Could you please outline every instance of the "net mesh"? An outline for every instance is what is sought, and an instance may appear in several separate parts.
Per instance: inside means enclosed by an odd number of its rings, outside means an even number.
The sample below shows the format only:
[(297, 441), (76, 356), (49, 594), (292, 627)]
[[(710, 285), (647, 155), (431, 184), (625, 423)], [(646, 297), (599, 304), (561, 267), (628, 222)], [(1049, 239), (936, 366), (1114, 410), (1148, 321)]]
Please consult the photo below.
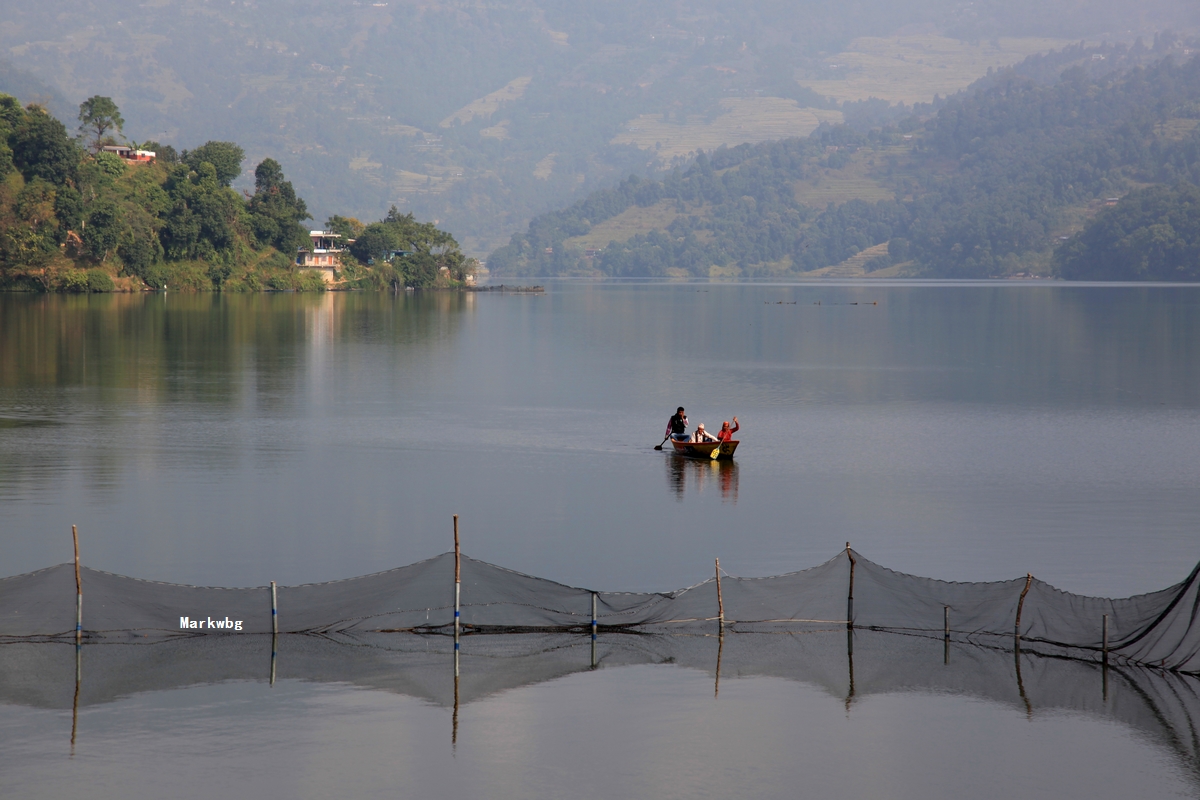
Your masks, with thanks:
[[(803, 631), (853, 627), (941, 637), (948, 621), (950, 634), (986, 645), (1010, 640), (1021, 648), (1086, 660), (1101, 658), (1188, 673), (1200, 673), (1199, 566), (1182, 582), (1157, 592), (1121, 599), (1089, 597), (1065, 592), (1032, 577), (996, 582), (956, 583), (908, 575), (879, 566), (848, 548), (829, 561), (807, 570), (765, 578), (722, 577), (718, 589), (716, 577), (678, 591), (657, 593), (613, 593), (567, 586), (462, 556), (461, 561), (461, 623), (466, 633), (581, 631), (591, 626), (593, 598), (600, 630), (708, 632), (721, 615), (729, 632)], [(415, 564), (357, 578), (276, 589), (279, 633), (360, 634), (376, 632), (446, 633), (453, 624), (455, 555), (450, 552)], [(83, 630), (88, 642), (150, 640), (183, 636), (272, 633), (272, 594), (268, 587), (248, 588), (197, 587), (148, 581), (82, 568)], [(66, 564), (0, 580), (0, 642), (74, 637), (76, 605), (74, 565)]]

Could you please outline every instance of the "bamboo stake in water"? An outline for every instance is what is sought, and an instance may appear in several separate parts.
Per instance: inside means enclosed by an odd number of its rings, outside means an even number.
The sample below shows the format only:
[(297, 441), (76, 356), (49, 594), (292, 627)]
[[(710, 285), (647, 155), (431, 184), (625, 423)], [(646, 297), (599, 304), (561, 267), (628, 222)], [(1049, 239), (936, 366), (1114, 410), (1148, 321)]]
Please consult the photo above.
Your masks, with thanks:
[(1027, 579), (1024, 588), (1020, 595), (1014, 623), (1014, 638), (1016, 642), (1016, 646), (1019, 648), (1021, 618), (1023, 610), (1023, 606), (1027, 594), (1030, 588), (1032, 580), (1032, 575), (1027, 573)]
[(719, 561), (719, 557), (715, 561), (716, 584), (718, 603), (718, 610), (719, 632), (723, 633), (725, 622), (725, 618), (723, 604), (723, 598), (721, 584), (721, 579)]
[[(453, 519), (455, 565), (455, 589), (454, 612), (454, 648), (456, 655), (460, 645), (460, 599), (461, 595), (460, 568), (460, 549), (458, 525), (458, 515), (454, 514)], [(455, 665), (455, 674), (458, 675), (458, 665), (456, 656)]]
[(277, 594), (277, 585), (275, 581), (270, 581), (271, 601), (271, 610), (272, 632), (270, 680), (270, 686), (274, 685), (276, 677), (277, 647), (278, 627)]
[(1104, 661), (1100, 662), (1100, 688), (1104, 695), (1104, 702), (1109, 703), (1109, 615), (1105, 614), (1103, 620), (1099, 622), (1103, 632), (1100, 641), (1100, 646), (1104, 653)]
[(949, 618), (949, 606), (944, 606), (944, 664), (948, 665), (949, 661), (950, 627)]
[(592, 591), (591, 596), (592, 603), (591, 616), (591, 666), (594, 670), (596, 666), (597, 621), (597, 593)]
[(72, 530), (74, 549), (74, 558), (75, 578), (77, 591), (76, 614), (76, 632), (75, 637), (77, 646), (81, 644), (82, 626), (82, 600), (81, 577), (80, 560), (77, 527), (72, 524)]
[(851, 550), (849, 541), (846, 544), (846, 553), (850, 563), (849, 584), (847, 602), (847, 629), (852, 630), (854, 626), (854, 574), (856, 565), (856, 561)]

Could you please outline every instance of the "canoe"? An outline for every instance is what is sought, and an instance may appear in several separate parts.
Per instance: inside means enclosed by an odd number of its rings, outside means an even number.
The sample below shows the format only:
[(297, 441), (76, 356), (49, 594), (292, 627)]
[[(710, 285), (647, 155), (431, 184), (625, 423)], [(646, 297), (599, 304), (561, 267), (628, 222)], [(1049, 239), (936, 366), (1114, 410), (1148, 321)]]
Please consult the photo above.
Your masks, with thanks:
[(701, 443), (686, 441), (678, 441), (672, 438), (671, 442), (677, 455), (695, 458), (714, 459), (713, 451), (719, 448), (719, 453), (714, 457), (719, 460), (732, 459), (740, 440), (731, 440), (724, 442), (707, 442)]

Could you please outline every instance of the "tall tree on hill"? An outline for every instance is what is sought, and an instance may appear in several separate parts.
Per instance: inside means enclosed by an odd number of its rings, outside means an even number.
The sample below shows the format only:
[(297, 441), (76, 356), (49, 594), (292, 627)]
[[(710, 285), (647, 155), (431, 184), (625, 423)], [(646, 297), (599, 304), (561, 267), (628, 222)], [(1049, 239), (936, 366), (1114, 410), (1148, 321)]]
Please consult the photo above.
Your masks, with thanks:
[(263, 160), (255, 169), (255, 194), (250, 198), (249, 207), (255, 236), (262, 245), (270, 245), (283, 252), (292, 254), (307, 241), (307, 232), (300, 223), (306, 219), (311, 219), (304, 201), (297, 196), (290, 181), (285, 180), (282, 168), (273, 158)]
[(234, 142), (208, 141), (204, 145), (183, 153), (181, 159), (193, 171), (199, 173), (201, 164), (208, 163), (215, 167), (217, 181), (223, 186), (228, 187), (241, 173), (241, 164), (245, 157), (244, 150)]
[(109, 97), (95, 95), (81, 103), (79, 109), (80, 133), (94, 134), (92, 146), (94, 151), (98, 151), (105, 141), (105, 134), (114, 129), (120, 134), (123, 130), (124, 121), (115, 102)]
[(64, 125), (40, 107), (30, 105), (10, 137), (13, 162), (27, 181), (39, 177), (58, 187), (74, 180), (79, 162), (79, 151), (75, 143), (68, 134)]

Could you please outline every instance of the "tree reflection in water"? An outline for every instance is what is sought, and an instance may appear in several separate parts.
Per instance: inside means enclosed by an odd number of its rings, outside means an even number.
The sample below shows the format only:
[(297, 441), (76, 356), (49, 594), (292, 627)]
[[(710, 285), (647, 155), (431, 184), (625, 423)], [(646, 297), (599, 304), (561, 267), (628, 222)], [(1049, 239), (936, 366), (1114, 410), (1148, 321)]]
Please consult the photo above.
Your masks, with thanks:
[(738, 467), (736, 462), (731, 460), (716, 461), (709, 459), (700, 459), (673, 455), (667, 458), (667, 472), (668, 486), (674, 493), (677, 501), (683, 502), (688, 482), (692, 484), (694, 493), (703, 493), (709, 485), (715, 484), (719, 489), (722, 501), (736, 504), (738, 496)]

